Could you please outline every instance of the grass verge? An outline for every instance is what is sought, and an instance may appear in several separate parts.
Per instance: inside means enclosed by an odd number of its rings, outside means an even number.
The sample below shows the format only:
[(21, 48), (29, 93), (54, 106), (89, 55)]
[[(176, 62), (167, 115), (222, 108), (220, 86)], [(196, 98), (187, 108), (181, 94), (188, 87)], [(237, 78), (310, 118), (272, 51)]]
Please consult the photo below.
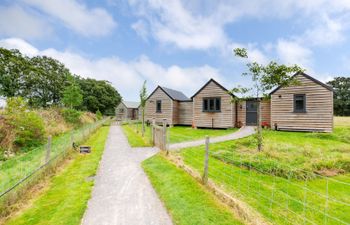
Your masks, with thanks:
[[(221, 136), (229, 134), (234, 132), (238, 129), (234, 128), (228, 129), (194, 129), (188, 126), (175, 126), (168, 129), (170, 137), (170, 143), (177, 143), (195, 140), (204, 139), (206, 135), (213, 137)], [(141, 123), (133, 123), (131, 124), (124, 124), (122, 127), (127, 137), (129, 142), (132, 147), (142, 147), (151, 146), (151, 128), (146, 126), (145, 134), (143, 138), (141, 135)]]
[(107, 138), (109, 127), (103, 126), (92, 135), (85, 144), (92, 146), (92, 153), (85, 155), (75, 155), (71, 163), (67, 166), (55, 176), (52, 179), (47, 188), (37, 199), (33, 201), (33, 204), (18, 215), (5, 223), (8, 225), (19, 225), (24, 224), (28, 225), (37, 224), (46, 224), (51, 225), (63, 224), (67, 225), (80, 224), (80, 221), (87, 206), (87, 201), (89, 200), (94, 183), (94, 181), (87, 178), (95, 175), (100, 160), (103, 153), (105, 142)]
[(141, 163), (144, 169), (150, 179), (153, 186), (164, 203), (172, 217), (175, 224), (182, 225), (213, 225), (219, 224), (223, 225), (234, 224), (241, 224), (241, 222), (237, 220), (227, 207), (218, 202), (213, 195), (206, 190), (192, 177), (159, 155), (157, 155)]

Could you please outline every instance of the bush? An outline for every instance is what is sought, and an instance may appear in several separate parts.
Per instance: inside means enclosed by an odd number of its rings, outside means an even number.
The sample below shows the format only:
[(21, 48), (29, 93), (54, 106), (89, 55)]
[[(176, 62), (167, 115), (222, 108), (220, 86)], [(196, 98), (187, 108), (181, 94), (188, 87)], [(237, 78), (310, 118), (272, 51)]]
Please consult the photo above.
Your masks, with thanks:
[(101, 110), (97, 110), (96, 113), (96, 118), (99, 120), (101, 120), (103, 117), (102, 113), (99, 111)]
[(80, 120), (81, 112), (74, 109), (63, 109), (62, 112), (62, 114), (66, 122), (70, 123), (74, 125), (80, 125)]

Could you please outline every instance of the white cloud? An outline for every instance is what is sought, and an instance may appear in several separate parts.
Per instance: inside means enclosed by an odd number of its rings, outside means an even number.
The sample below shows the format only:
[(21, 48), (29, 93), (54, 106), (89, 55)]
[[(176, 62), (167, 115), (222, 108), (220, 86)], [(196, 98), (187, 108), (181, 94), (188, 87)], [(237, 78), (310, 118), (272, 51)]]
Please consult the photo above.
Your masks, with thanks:
[(39, 9), (43, 12), (59, 20), (65, 24), (65, 26), (80, 34), (87, 36), (103, 36), (109, 34), (116, 25), (116, 23), (113, 18), (105, 9), (99, 8), (92, 8), (90, 9), (85, 5), (75, 0), (22, 0), (26, 3), (31, 6)]
[(304, 68), (311, 69), (312, 67), (312, 51), (302, 46), (296, 42), (281, 39), (277, 42), (276, 49), (277, 54), (282, 62), (282, 63), (289, 64), (297, 64), (303, 67)]
[(32, 39), (37, 38), (41, 38), (49, 35), (52, 31), (48, 24), (38, 17), (32, 13), (27, 12), (21, 7), (17, 5), (11, 5), (13, 6), (0, 7), (0, 35), (5, 36), (13, 36)]
[(142, 39), (147, 40), (148, 35), (149, 36), (148, 26), (143, 20), (139, 20), (131, 25), (132, 29), (136, 30), (135, 31)]
[(147, 56), (142, 56), (134, 60), (128, 61), (124, 61), (117, 57), (108, 57), (97, 59), (91, 59), (68, 50), (64, 51), (60, 51), (51, 48), (40, 51), (33, 46), (21, 39), (5, 39), (0, 41), (0, 46), (8, 48), (18, 48), (20, 51), (29, 53), (31, 56), (35, 53), (39, 55), (46, 55), (57, 59), (63, 63), (74, 73), (82, 76), (95, 78), (101, 80), (107, 80), (111, 82), (123, 96), (127, 100), (138, 100), (138, 91), (144, 80), (147, 80), (149, 91), (157, 85), (161, 85), (176, 89), (183, 91), (189, 96), (195, 92), (203, 84), (210, 78), (214, 78), (220, 81), (224, 81), (218, 70), (210, 66), (206, 65), (195, 67), (189, 67), (183, 68), (177, 65), (173, 65), (168, 67), (164, 67), (152, 61)]

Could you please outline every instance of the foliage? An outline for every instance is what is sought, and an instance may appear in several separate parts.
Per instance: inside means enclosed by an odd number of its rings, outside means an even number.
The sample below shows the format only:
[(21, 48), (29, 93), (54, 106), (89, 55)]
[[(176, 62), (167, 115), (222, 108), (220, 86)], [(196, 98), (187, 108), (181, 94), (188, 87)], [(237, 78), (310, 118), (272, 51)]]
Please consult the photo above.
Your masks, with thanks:
[(115, 107), (118, 105), (121, 100), (121, 97), (115, 88), (107, 81), (99, 81), (94, 79), (77, 77), (77, 81), (82, 91), (83, 99), (83, 103), (81, 107), (82, 110), (87, 110), (93, 112), (100, 110), (103, 115), (114, 115), (115, 111)]
[(7, 105), (4, 112), (5, 122), (14, 133), (13, 137), (12, 144), (7, 146), (3, 146), (14, 150), (23, 147), (31, 147), (36, 146), (42, 143), (44, 139), (45, 135), (45, 129), (43, 119), (35, 112), (27, 110), (27, 103), (20, 97), (7, 98)]
[(81, 105), (83, 101), (82, 91), (81, 91), (80, 87), (75, 84), (71, 84), (70, 86), (66, 87), (63, 93), (63, 96), (62, 101), (65, 105), (66, 106), (72, 108), (70, 109), (81, 106)]
[(140, 91), (140, 105), (142, 112), (142, 136), (144, 136), (145, 130), (145, 109), (147, 98), (147, 92), (146, 85), (146, 81), (144, 81), (143, 85)]
[(104, 117), (103, 116), (100, 110), (97, 110), (96, 113), (96, 117), (99, 121), (100, 120)]
[(62, 109), (62, 114), (66, 122), (76, 125), (79, 125), (80, 123), (80, 117), (82, 113), (82, 112), (79, 111), (74, 109)]
[(329, 85), (333, 86), (334, 92), (334, 114), (340, 116), (350, 116), (350, 77), (337, 77), (333, 80), (328, 82)]
[[(256, 62), (247, 63), (248, 72), (241, 73), (244, 76), (250, 76), (253, 82), (253, 88), (251, 89), (255, 95), (254, 98), (256, 98), (258, 103), (257, 117), (257, 121), (258, 131), (256, 136), (258, 143), (258, 150), (261, 151), (262, 149), (263, 139), (261, 130), (261, 106), (260, 102), (261, 100), (261, 96), (265, 96), (268, 94), (266, 92), (277, 86), (281, 86), (283, 87), (297, 84), (297, 82), (292, 76), (297, 72), (303, 71), (298, 65), (287, 66), (283, 64), (278, 64), (277, 62), (271, 61), (267, 65), (263, 65)], [(248, 54), (246, 49), (242, 48), (237, 48), (233, 50), (235, 55), (236, 56), (242, 58), (248, 58)], [(242, 94), (246, 94), (250, 89), (238, 87), (231, 90), (231, 93), (234, 94), (238, 91)], [(233, 98), (233, 102), (237, 99)]]
[(157, 155), (143, 162), (142, 165), (148, 176), (153, 186), (164, 203), (172, 217), (174, 224), (183, 225), (201, 224), (212, 225), (220, 224), (221, 225), (228, 224), (226, 225), (243, 224), (237, 220), (227, 207), (220, 203), (218, 201), (213, 194), (209, 192), (194, 179), (180, 168), (178, 168), (159, 155)]
[(23, 224), (29, 225), (34, 224), (41, 224), (54, 225), (59, 224), (76, 225), (80, 224), (93, 188), (94, 180), (87, 181), (86, 178), (96, 173), (98, 165), (103, 153), (105, 143), (108, 135), (109, 127), (102, 127), (93, 135), (89, 139), (86, 144), (90, 145), (95, 150), (89, 154), (89, 158), (82, 155), (74, 154), (71, 162), (51, 180), (50, 184), (38, 198), (34, 200), (32, 205), (30, 207), (26, 208), (9, 220), (6, 224), (14, 224), (18, 225)]

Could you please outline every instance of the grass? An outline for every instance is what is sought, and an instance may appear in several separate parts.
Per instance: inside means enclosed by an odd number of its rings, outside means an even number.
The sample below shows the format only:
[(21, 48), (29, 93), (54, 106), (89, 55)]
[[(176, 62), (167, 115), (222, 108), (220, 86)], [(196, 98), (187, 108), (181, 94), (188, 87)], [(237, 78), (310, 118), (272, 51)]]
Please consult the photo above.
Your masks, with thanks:
[(85, 144), (92, 146), (92, 153), (85, 155), (76, 154), (72, 162), (63, 169), (60, 173), (53, 177), (47, 189), (34, 201), (32, 205), (17, 216), (7, 221), (6, 225), (19, 225), (23, 224), (30, 225), (36, 224), (55, 225), (61, 224), (68, 225), (79, 224), (87, 206), (87, 201), (89, 200), (94, 183), (92, 180), (87, 180), (87, 178), (95, 175), (100, 160), (104, 149), (105, 142), (107, 138), (109, 127), (104, 126), (91, 136)]
[(172, 217), (174, 224), (183, 225), (214, 225), (218, 224), (223, 225), (241, 224), (225, 206), (217, 202), (214, 196), (203, 188), (197, 181), (182, 170), (178, 168), (159, 155), (153, 157), (144, 161), (142, 165), (153, 185)]
[[(45, 163), (46, 151), (46, 145), (42, 145), (30, 151), (22, 153), (11, 158), (5, 161), (0, 162), (0, 193), (6, 190), (12, 186), (20, 180)], [(51, 158), (62, 152), (71, 148), (71, 132), (69, 132), (52, 138), (51, 153)], [(75, 142), (78, 143), (82, 141), (89, 132), (93, 130), (95, 126), (104, 121), (100, 121), (93, 124), (86, 125), (76, 130), (72, 131)]]
[[(347, 224), (350, 220), (350, 175), (349, 171), (350, 155), (350, 126), (347, 126), (350, 118), (341, 118), (342, 127), (337, 124), (338, 119), (333, 133), (309, 133), (264, 131), (264, 152), (256, 152), (256, 146), (253, 136), (233, 141), (218, 143), (210, 145), (209, 172), (209, 178), (221, 186), (228, 192), (246, 202), (275, 224)], [(203, 172), (204, 146), (184, 149), (179, 153), (186, 164), (200, 172)], [(331, 178), (316, 176), (314, 171), (323, 170), (328, 171), (328, 175), (336, 175), (339, 170), (343, 170), (344, 174), (338, 175)]]
[[(170, 137), (170, 143), (177, 143), (195, 140), (204, 139), (206, 135), (211, 137), (215, 137), (224, 135), (232, 133), (237, 130), (236, 128), (228, 129), (194, 129), (188, 126), (175, 126), (168, 129)], [(134, 123), (132, 124), (125, 124), (122, 126), (125, 133), (131, 146), (134, 147), (140, 147), (151, 146), (151, 128), (146, 126), (146, 131), (144, 137), (141, 136), (141, 123)]]

